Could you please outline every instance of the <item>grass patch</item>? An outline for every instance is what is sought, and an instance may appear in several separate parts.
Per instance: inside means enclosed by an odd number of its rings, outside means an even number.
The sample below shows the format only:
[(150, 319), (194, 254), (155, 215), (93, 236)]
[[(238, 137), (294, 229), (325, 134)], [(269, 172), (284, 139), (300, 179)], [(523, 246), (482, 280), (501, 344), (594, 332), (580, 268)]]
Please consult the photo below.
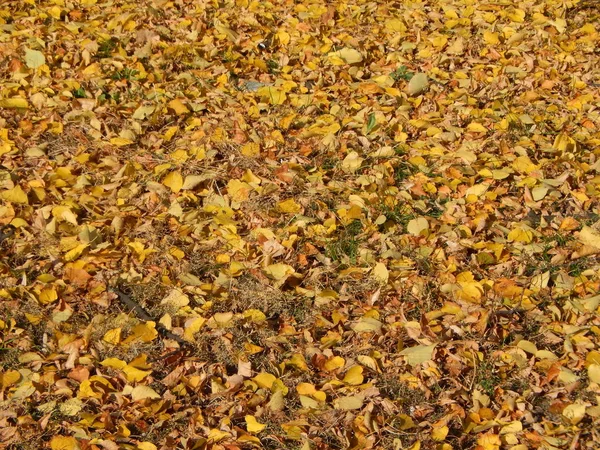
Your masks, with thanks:
[(395, 71), (390, 74), (391, 78), (397, 81), (401, 80), (410, 81), (414, 75), (414, 73), (413, 72), (409, 70), (407, 66), (401, 65), (403, 66), (398, 67)]
[(343, 262), (347, 258), (351, 264), (355, 264), (357, 260), (359, 245), (359, 240), (348, 233), (343, 233), (339, 238), (328, 243), (326, 247), (326, 256), (337, 262)]
[(134, 69), (127, 68), (123, 68), (123, 69), (116, 71), (111, 75), (111, 79), (118, 81), (121, 80), (125, 80), (130, 81), (136, 79), (136, 78), (139, 73), (139, 71)]
[(99, 44), (97, 55), (100, 58), (109, 58), (112, 54), (116, 48), (118, 44), (118, 40), (114, 38), (109, 38), (111, 39), (103, 40)]

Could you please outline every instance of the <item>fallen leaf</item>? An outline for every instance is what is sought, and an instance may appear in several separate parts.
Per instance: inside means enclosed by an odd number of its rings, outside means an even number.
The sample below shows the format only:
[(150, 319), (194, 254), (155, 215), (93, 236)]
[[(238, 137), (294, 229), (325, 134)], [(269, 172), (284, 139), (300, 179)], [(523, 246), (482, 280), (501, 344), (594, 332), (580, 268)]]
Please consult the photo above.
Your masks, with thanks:
[(431, 360), (433, 356), (433, 352), (436, 346), (435, 343), (431, 345), (419, 345), (402, 350), (399, 354), (405, 356), (408, 364), (412, 366), (416, 366), (423, 363)]
[(148, 399), (157, 399), (162, 397), (149, 386), (139, 385), (135, 387), (131, 392), (131, 396), (133, 401), (138, 401)]
[(570, 405), (563, 409), (562, 413), (565, 418), (567, 418), (571, 424), (576, 425), (585, 417), (586, 407), (584, 404), (578, 403), (574, 403)]
[(413, 75), (408, 84), (406, 88), (407, 93), (411, 96), (415, 96), (419, 95), (423, 93), (428, 89), (429, 85), (429, 81), (427, 75), (424, 73), (420, 72)]
[(77, 450), (80, 448), (78, 443), (75, 437), (67, 436), (54, 436), (50, 441), (50, 448), (53, 450)]
[(377, 263), (374, 268), (372, 272), (373, 275), (375, 279), (379, 282), (383, 284), (387, 284), (389, 277), (389, 272), (384, 263)]
[(8, 98), (0, 99), (0, 108), (13, 109), (25, 109), (29, 108), (29, 104), (27, 100), (23, 98), (19, 97), (14, 97), (12, 98)]
[(353, 151), (348, 154), (341, 163), (341, 167), (344, 172), (349, 173), (353, 173), (357, 171), (361, 166), (364, 159), (359, 156), (358, 153)]
[(328, 56), (330, 60), (333, 64), (339, 65), (339, 59), (342, 63), (349, 64), (353, 64), (357, 63), (362, 62), (363, 58), (362, 54), (357, 50), (347, 47), (345, 47), (337, 51), (329, 53)]
[(182, 189), (183, 185), (183, 179), (182, 175), (178, 172), (174, 171), (175, 172), (171, 172), (164, 178), (162, 183), (166, 186), (170, 188), (173, 193), (178, 193)]
[(343, 380), (347, 384), (356, 386), (362, 384), (364, 380), (363, 374), (363, 367), (357, 365), (350, 368), (346, 373)]
[(354, 396), (348, 396), (340, 397), (334, 400), (333, 404), (335, 409), (342, 410), (354, 410), (362, 408), (364, 401), (363, 397), (356, 395)]
[(266, 424), (259, 423), (256, 418), (252, 415), (246, 415), (245, 418), (246, 424), (246, 428), (249, 433), (259, 433), (265, 429), (266, 428)]
[(0, 198), (9, 202), (19, 204), (28, 204), (28, 197), (26, 193), (22, 189), (20, 186), (16, 186), (13, 188), (8, 190), (0, 191)]
[(414, 219), (410, 220), (407, 225), (407, 231), (413, 235), (418, 236), (426, 232), (429, 228), (429, 224), (426, 218), (421, 217)]

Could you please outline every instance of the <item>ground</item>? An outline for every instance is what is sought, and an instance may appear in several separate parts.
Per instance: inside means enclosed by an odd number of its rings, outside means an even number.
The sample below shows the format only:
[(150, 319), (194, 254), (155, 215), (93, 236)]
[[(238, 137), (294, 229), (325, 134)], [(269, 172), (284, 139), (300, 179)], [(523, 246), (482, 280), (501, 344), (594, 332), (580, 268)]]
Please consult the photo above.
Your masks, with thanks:
[(600, 411), (600, 208), (599, 1), (342, 1), (66, 0), (3, 0), (0, 13), (0, 447), (12, 449), (372, 449), (500, 450), (597, 448)]

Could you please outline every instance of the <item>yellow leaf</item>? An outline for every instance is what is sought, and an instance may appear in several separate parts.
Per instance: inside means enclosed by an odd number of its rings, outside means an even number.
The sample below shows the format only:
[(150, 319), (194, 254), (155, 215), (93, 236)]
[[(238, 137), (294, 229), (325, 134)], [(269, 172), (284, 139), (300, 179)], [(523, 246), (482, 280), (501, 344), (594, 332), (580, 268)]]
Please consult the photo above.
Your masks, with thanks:
[(377, 263), (372, 272), (373, 275), (375, 279), (379, 282), (383, 284), (387, 284), (389, 277), (389, 272), (384, 263)]
[(204, 175), (188, 175), (186, 177), (182, 187), (182, 189), (187, 190), (193, 189), (208, 178)]
[(225, 431), (222, 431), (218, 429), (211, 429), (208, 434), (208, 441), (212, 443), (215, 443), (224, 439), (231, 437), (231, 434)]
[(483, 287), (480, 282), (475, 280), (471, 272), (462, 272), (456, 278), (458, 285), (460, 288), (457, 292), (457, 296), (461, 299), (470, 302), (475, 303), (479, 303), (482, 297), (484, 291)]
[(398, 427), (401, 431), (405, 431), (415, 427), (415, 423), (414, 422), (410, 416), (406, 414), (399, 414), (396, 416), (398, 420)]
[(529, 174), (534, 171), (538, 169), (538, 166), (533, 163), (527, 156), (519, 156), (513, 161), (512, 166), (516, 171), (522, 174)]
[(536, 355), (538, 351), (537, 347), (533, 342), (525, 340), (521, 340), (517, 343), (517, 347), (520, 348), (526, 352), (533, 355)]
[(346, 373), (343, 380), (347, 384), (356, 386), (362, 384), (364, 380), (364, 376), (362, 375), (363, 371), (363, 367), (358, 365), (357, 365), (350, 368)]
[(143, 342), (150, 342), (155, 339), (159, 335), (155, 328), (155, 323), (151, 321), (145, 323), (137, 325), (132, 329), (132, 334), (128, 338), (123, 341), (124, 344), (128, 344), (134, 341), (139, 340)]
[(188, 305), (190, 301), (188, 296), (181, 291), (177, 289), (173, 289), (166, 297), (161, 300), (160, 305), (168, 305), (176, 308), (180, 308)]
[(294, 214), (299, 213), (302, 209), (301, 205), (295, 202), (296, 201), (292, 198), (285, 200), (278, 203), (278, 206), (279, 210), (285, 213), (289, 213)]
[(486, 133), (488, 131), (484, 126), (479, 123), (475, 122), (471, 122), (467, 127), (467, 130), (471, 132), (484, 133)]
[(316, 394), (317, 390), (313, 384), (302, 382), (297, 385), (296, 389), (299, 395), (312, 396), (315, 392)]
[(578, 424), (584, 418), (586, 410), (585, 404), (575, 403), (568, 406), (563, 410), (562, 414), (566, 418), (574, 425)]
[(79, 244), (74, 248), (69, 251), (64, 255), (64, 259), (68, 262), (74, 261), (75, 260), (80, 257), (83, 252), (88, 246), (88, 244)]
[(194, 339), (194, 335), (200, 330), (206, 321), (206, 319), (202, 317), (196, 317), (186, 322), (184, 332), (184, 337), (187, 341), (191, 341)]
[(519, 23), (523, 23), (526, 14), (524, 10), (518, 9), (512, 9), (514, 10), (508, 12), (507, 16), (511, 21)]
[(237, 179), (231, 179), (228, 183), (227, 188), (227, 192), (233, 201), (237, 203), (240, 203), (248, 199), (252, 188), (249, 184), (241, 181)]
[(138, 241), (134, 241), (136, 242), (131, 242), (126, 245), (131, 248), (137, 255), (141, 263), (145, 260), (146, 256), (154, 252), (155, 250), (151, 248), (145, 248), (143, 243)]
[(70, 398), (59, 405), (59, 411), (63, 414), (67, 416), (74, 416), (78, 414), (83, 408), (84, 404), (80, 399), (76, 398)]
[(256, 354), (262, 352), (263, 349), (264, 348), (247, 342), (244, 345), (244, 349), (246, 353), (246, 354), (251, 355)]
[(215, 313), (211, 319), (209, 319), (208, 324), (211, 328), (218, 327), (226, 327), (230, 325), (233, 318), (233, 312), (223, 312), (221, 313)]
[(485, 434), (480, 436), (477, 441), (482, 450), (499, 450), (501, 445), (501, 441), (499, 436), (490, 432), (489, 434)]
[(25, 399), (33, 395), (36, 391), (35, 387), (31, 381), (27, 381), (22, 384), (13, 392), (11, 396), (11, 400), (16, 400)]
[(256, 418), (252, 415), (246, 415), (245, 418), (248, 433), (258, 433), (265, 429), (266, 428), (266, 424), (262, 424), (258, 422)]
[(95, 375), (88, 379), (81, 382), (79, 387), (79, 391), (77, 397), (81, 399), (84, 398), (101, 398), (104, 392), (109, 391), (113, 391), (114, 388), (110, 382), (101, 376)]
[(325, 392), (317, 390), (312, 396), (317, 400), (321, 402), (325, 402), (327, 397), (327, 395)]
[[(132, 116), (133, 119), (140, 120), (147, 119), (145, 118), (150, 117), (155, 110), (155, 106), (153, 105), (142, 105), (137, 108), (134, 112)], [(167, 141), (170, 139), (166, 139)]]
[(157, 450), (157, 446), (149, 442), (142, 442), (137, 444), (137, 449), (135, 450)]
[(449, 432), (449, 427), (445, 425), (444, 426), (438, 427), (433, 427), (432, 434), (432, 438), (436, 441), (442, 441), (445, 439)]
[(375, 359), (369, 356), (365, 355), (359, 355), (357, 358), (358, 362), (364, 366), (374, 371), (379, 372), (380, 370)]
[(51, 288), (46, 288), (41, 291), (38, 298), (39, 302), (44, 305), (52, 303), (58, 299), (58, 295), (56, 289), (53, 287), (49, 287)]
[(40, 323), (44, 317), (45, 316), (40, 315), (36, 315), (28, 313), (25, 313), (25, 317), (27, 318), (28, 322), (32, 324), (32, 325), (36, 325)]
[(416, 235), (414, 236), (419, 236), (427, 232), (429, 228), (429, 224), (426, 218), (420, 217), (410, 220), (407, 225), (407, 231), (411, 234)]
[(420, 345), (413, 347), (407, 348), (400, 352), (400, 355), (406, 356), (408, 365), (415, 366), (420, 364), (432, 360), (433, 352), (436, 346), (435, 343), (431, 345)]
[(185, 257), (185, 253), (180, 249), (176, 247), (171, 247), (169, 250), (169, 254), (173, 256), (179, 260), (181, 260)]
[(28, 47), (25, 51), (25, 65), (31, 69), (36, 69), (43, 66), (46, 62), (46, 58), (43, 53), (38, 50), (32, 50)]
[(182, 189), (183, 185), (183, 178), (180, 172), (175, 171), (170, 173), (163, 179), (162, 183), (166, 186), (170, 188), (173, 193), (178, 193)]
[(496, 170), (492, 170), (492, 175), (495, 180), (501, 180), (506, 178), (510, 176), (511, 172), (509, 169), (498, 169)]
[(538, 201), (542, 200), (546, 195), (550, 189), (546, 186), (537, 186), (533, 188), (531, 192), (533, 200), (537, 202)]
[(310, 397), (302, 395), (299, 396), (300, 402), (303, 408), (314, 409), (319, 409), (321, 406), (318, 401), (317, 401)]
[(112, 357), (114, 358), (107, 358), (102, 361), (101, 364), (104, 367), (108, 367), (118, 369), (122, 369), (128, 365), (125, 361)]
[(68, 206), (63, 205), (59, 205), (52, 209), (52, 215), (59, 221), (65, 221), (74, 225), (78, 225), (77, 221), (77, 217)]
[(489, 45), (496, 45), (500, 43), (498, 33), (496, 33), (489, 31), (484, 31), (483, 36), (485, 42)]
[(9, 387), (21, 380), (22, 376), (18, 371), (14, 370), (9, 370), (3, 374), (2, 377), (2, 387), (5, 388)]
[(263, 372), (261, 372), (252, 379), (259, 387), (266, 389), (271, 389), (273, 385), (277, 378), (273, 375), (269, 373)]
[(401, 33), (406, 31), (407, 30), (406, 26), (402, 20), (400, 19), (395, 18), (393, 19), (388, 19), (385, 23), (385, 28), (387, 31), (394, 32), (399, 32)]
[(80, 448), (77, 441), (75, 437), (67, 436), (54, 436), (50, 442), (50, 446), (51, 450), (76, 450)]
[(352, 151), (345, 157), (341, 164), (342, 170), (347, 173), (353, 173), (357, 171), (361, 166), (364, 159), (360, 157), (358, 153), (354, 151)]
[(489, 189), (490, 185), (489, 183), (480, 183), (472, 186), (467, 189), (465, 193), (465, 196), (468, 202), (471, 203), (476, 201)]
[(373, 332), (380, 333), (382, 329), (382, 324), (379, 320), (369, 317), (363, 317), (356, 323), (350, 327), (356, 332)]
[(48, 9), (48, 14), (52, 17), (57, 20), (60, 20), (61, 18), (62, 9), (58, 6), (54, 6)]
[(333, 122), (328, 125), (324, 125), (318, 124), (312, 126), (308, 128), (308, 130), (303, 131), (301, 135), (302, 138), (307, 138), (315, 136), (324, 136), (337, 133), (341, 128), (340, 124), (337, 122)]
[(324, 365), (324, 369), (327, 371), (333, 371), (343, 367), (345, 364), (345, 360), (343, 357), (339, 356), (334, 356), (329, 359), (328, 359)]
[(359, 396), (347, 396), (343, 397), (340, 397), (334, 400), (333, 404), (335, 409), (342, 410), (351, 410), (360, 409), (363, 405), (364, 401), (363, 397)]
[(287, 46), (289, 43), (291, 38), (290, 34), (285, 31), (280, 30), (280, 31), (277, 32), (277, 37), (279, 41), (282, 46)]
[(138, 368), (130, 366), (132, 365), (127, 365), (121, 369), (126, 377), (128, 382), (132, 383), (133, 382), (139, 382), (143, 380), (153, 372), (149, 370), (141, 370)]
[(361, 62), (363, 58), (362, 54), (358, 51), (349, 47), (345, 47), (337, 51), (328, 54), (330, 61), (335, 65), (337, 65), (338, 60), (342, 60), (342, 63), (349, 64), (353, 64)]
[(178, 99), (174, 99), (168, 103), (168, 107), (174, 111), (177, 115), (181, 115), (189, 113), (189, 109), (186, 105), (182, 103), (182, 101)]
[(183, 163), (187, 161), (189, 158), (188, 152), (186, 150), (180, 149), (169, 154), (169, 157), (174, 161), (179, 163)]
[(600, 365), (600, 351), (595, 350), (591, 350), (586, 356), (586, 366), (588, 365), (595, 364)]
[(600, 384), (600, 364), (591, 364), (588, 368), (588, 376), (591, 381), (595, 383)]
[(588, 226), (584, 226), (577, 236), (578, 240), (585, 245), (591, 246), (593, 247), (600, 248), (600, 233)]
[(115, 146), (120, 147), (129, 145), (134, 144), (132, 140), (120, 137), (110, 138), (110, 143)]
[(131, 392), (131, 396), (134, 401), (149, 399), (154, 399), (161, 398), (161, 396), (149, 386), (137, 385)]
[(257, 90), (257, 95), (259, 95), (263, 101), (267, 101), (273, 105), (281, 105), (286, 101), (287, 97), (285, 92), (273, 86), (263, 86)]
[(254, 157), (259, 155), (260, 153), (260, 147), (258, 143), (250, 142), (242, 146), (241, 151), (242, 155), (250, 157)]
[(8, 109), (26, 109), (30, 106), (26, 99), (19, 97), (10, 98), (0, 99), (0, 107)]
[(522, 431), (523, 429), (523, 425), (521, 421), (517, 420), (516, 420), (504, 425), (500, 431), (501, 436), (502, 435), (512, 433), (518, 433)]
[(578, 381), (579, 377), (569, 369), (565, 367), (561, 367), (560, 370), (558, 377), (558, 380), (562, 383), (566, 385), (574, 383)]
[(277, 281), (281, 281), (285, 279), (290, 275), (294, 273), (295, 271), (293, 267), (286, 264), (280, 263), (272, 264), (268, 266), (264, 269), (267, 275)]
[(510, 231), (507, 237), (509, 242), (519, 242), (523, 243), (528, 244), (533, 240), (533, 232), (528, 228), (519, 226)]
[(131, 434), (131, 432), (124, 423), (122, 423), (117, 426), (118, 434), (125, 437), (129, 437)]
[(218, 33), (226, 36), (230, 41), (235, 42), (239, 39), (239, 33), (233, 30), (226, 26), (221, 22), (218, 19), (214, 21), (214, 28), (216, 29)]
[(99, 63), (92, 63), (82, 71), (82, 74), (88, 76), (93, 76), (101, 73), (101, 67)]
[(28, 199), (27, 194), (23, 191), (21, 187), (17, 185), (11, 189), (0, 192), (0, 198), (7, 201), (11, 203), (24, 204), (28, 204)]
[(577, 142), (566, 134), (565, 133), (561, 133), (556, 136), (552, 147), (560, 152), (573, 152), (577, 146)]

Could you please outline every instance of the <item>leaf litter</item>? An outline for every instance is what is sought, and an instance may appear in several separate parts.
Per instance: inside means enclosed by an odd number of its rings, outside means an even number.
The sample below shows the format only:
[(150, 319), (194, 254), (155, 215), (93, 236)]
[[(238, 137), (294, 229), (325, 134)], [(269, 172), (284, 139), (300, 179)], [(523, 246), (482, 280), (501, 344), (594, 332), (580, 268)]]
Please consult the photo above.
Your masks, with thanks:
[(458, 1), (297, 3), (94, 0), (42, 2), (7, 1), (0, 6), (0, 274), (0, 445), (7, 448), (96, 449), (241, 448), (356, 449), (592, 449), (598, 440), (600, 365), (600, 265), (598, 66), (599, 10), (595, 1), (478, 3)]

